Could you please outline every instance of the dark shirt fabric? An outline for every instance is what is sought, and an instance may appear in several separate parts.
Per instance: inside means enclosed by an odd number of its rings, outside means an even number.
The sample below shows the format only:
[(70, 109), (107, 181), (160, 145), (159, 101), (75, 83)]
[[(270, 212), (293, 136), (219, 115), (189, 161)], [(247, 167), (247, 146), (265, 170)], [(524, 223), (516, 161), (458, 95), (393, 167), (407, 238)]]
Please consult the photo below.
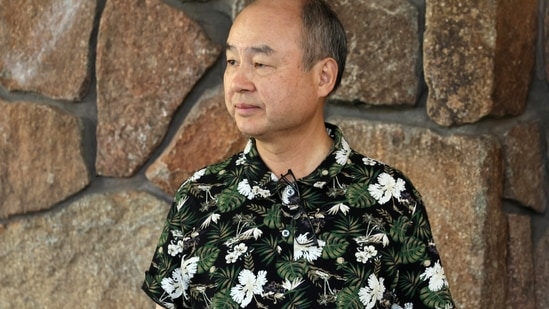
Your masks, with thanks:
[(327, 132), (335, 140), (331, 152), (315, 171), (306, 177), (294, 181), (291, 175), (273, 175), (258, 154), (254, 139), (250, 139), (243, 151), (221, 162), (201, 169), (183, 183), (176, 193), (142, 288), (156, 302), (167, 308), (423, 308), (454, 308), (448, 285), (434, 241), (425, 208), (418, 192), (401, 172), (385, 164), (357, 153), (349, 146), (338, 127), (326, 123)]

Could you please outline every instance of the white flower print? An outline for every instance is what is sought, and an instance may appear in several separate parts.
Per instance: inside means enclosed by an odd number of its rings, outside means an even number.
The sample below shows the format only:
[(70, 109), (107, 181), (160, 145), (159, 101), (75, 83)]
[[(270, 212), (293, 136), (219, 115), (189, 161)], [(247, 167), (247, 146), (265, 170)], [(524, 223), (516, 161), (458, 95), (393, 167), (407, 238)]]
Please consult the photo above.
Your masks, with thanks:
[(238, 185), (238, 189), (239, 193), (245, 196), (250, 200), (256, 197), (257, 196), (264, 197), (262, 198), (268, 197), (271, 195), (270, 191), (263, 189), (258, 186), (251, 187), (247, 179), (243, 179)]
[(203, 169), (196, 171), (192, 176), (188, 178), (180, 185), (179, 190), (184, 187), (187, 183), (192, 182), (194, 182), (201, 178), (206, 172), (206, 168), (203, 168)]
[(402, 306), (401, 308), (401, 306), (397, 304), (393, 304), (391, 307), (391, 309), (413, 309), (413, 303), (405, 303), (403, 308)]
[(236, 246), (235, 245), (234, 252), (235, 252), (239, 255), (241, 255), (246, 252), (248, 247), (243, 243), (241, 243)]
[(365, 156), (362, 160), (364, 165), (371, 166), (375, 166), (377, 163), (377, 161), (373, 159), (366, 157)]
[(359, 299), (364, 305), (366, 309), (370, 309), (373, 308), (378, 300), (382, 300), (386, 289), (384, 285), (384, 278), (378, 278), (373, 274), (371, 274), (368, 279), (368, 286), (360, 288), (359, 293)]
[(377, 251), (374, 246), (369, 245), (371, 246), (365, 246), (361, 251), (359, 248), (355, 255), (357, 259), (357, 262), (362, 263), (367, 263), (369, 259), (377, 255)]
[(183, 242), (184, 241), (180, 240), (175, 243), (172, 243), (168, 245), (168, 254), (172, 256), (175, 256), (180, 253), (183, 252)]
[(393, 197), (400, 199), (400, 193), (405, 190), (405, 181), (399, 178), (395, 180), (392, 176), (386, 173), (382, 173), (377, 177), (378, 183), (370, 185), (368, 188), (369, 193), (381, 204), (385, 204)]
[(351, 152), (350, 146), (344, 138), (341, 138), (341, 149), (337, 150), (335, 153), (336, 158), (336, 162), (340, 165), (345, 165), (348, 159)]
[(183, 280), (181, 274), (181, 270), (180, 268), (176, 268), (172, 273), (172, 277), (167, 277), (162, 280), (161, 283), (162, 288), (166, 291), (172, 299), (175, 299), (179, 297), (183, 294), (183, 286), (182, 282)]
[(257, 196), (259, 196), (263, 198), (269, 197), (271, 195), (270, 192), (270, 191), (263, 189), (262, 188), (258, 186), (254, 186), (253, 188), (252, 186), (252, 190), (254, 197)]
[(244, 243), (241, 243), (234, 247), (232, 251), (230, 249), (228, 252), (226, 256), (225, 257), (227, 264), (235, 263), (241, 255), (245, 253), (246, 252), (248, 248)]
[(314, 239), (310, 237), (310, 239), (306, 236), (310, 233), (301, 234), (294, 239), (294, 260), (296, 261), (303, 257), (308, 261), (311, 262), (317, 259), (322, 255), (323, 248), (325, 244), (325, 241), (319, 239), (317, 240), (318, 246), (314, 244)]
[(202, 230), (203, 229), (207, 227), (211, 224), (212, 221), (214, 224), (215, 222), (216, 224), (220, 217), (220, 214), (213, 213), (207, 217), (201, 225)]
[(287, 278), (282, 284), (282, 286), (285, 290), (290, 291), (296, 288), (302, 283), (305, 281), (301, 278), (295, 278), (294, 280), (290, 281)]
[(236, 252), (232, 251), (231, 252), (227, 252), (229, 253), (225, 256), (226, 262), (227, 264), (231, 264), (236, 262), (239, 256)]
[(252, 148), (253, 145), (252, 140), (248, 140), (243, 151), (244, 154), (248, 154)]
[(184, 299), (188, 299), (187, 291), (189, 287), (190, 280), (193, 278), (197, 271), (197, 264), (200, 258), (196, 257), (193, 257), (185, 261), (185, 255), (182, 259), (181, 267), (174, 270), (171, 277), (164, 278), (161, 283), (162, 288), (169, 294), (172, 299), (175, 299), (183, 295)]
[(243, 236), (247, 239), (252, 238), (252, 237), (256, 240), (260, 238), (263, 233), (259, 228), (252, 228), (243, 232), (242, 235)]
[(438, 260), (433, 267), (428, 267), (423, 274), (420, 275), (420, 279), (425, 280), (429, 279), (429, 289), (434, 292), (440, 291), (440, 290), (448, 285), (447, 280), (443, 268)]
[(247, 179), (243, 179), (238, 185), (238, 189), (239, 193), (245, 196), (249, 199), (251, 200), (254, 196), (250, 185), (249, 184)]
[(189, 179), (189, 181), (194, 182), (201, 178), (206, 173), (206, 169), (204, 168), (195, 172)]
[[(353, 239), (360, 245), (362, 244), (375, 243), (382, 244), (384, 248), (385, 247), (390, 243), (388, 236), (384, 233), (379, 233), (373, 234), (369, 234), (365, 236), (360, 236)], [(367, 231), (370, 232), (372, 231)]]
[(176, 238), (183, 238), (183, 232), (180, 230), (170, 230), (171, 234)]
[(253, 272), (247, 269), (243, 269), (239, 274), (238, 278), (239, 284), (231, 288), (230, 294), (233, 300), (239, 304), (241, 308), (245, 308), (251, 301), (253, 297), (253, 295), (257, 295), (263, 293), (263, 287), (267, 282), (266, 276), (267, 272), (261, 269), (256, 276)]
[(350, 208), (350, 207), (342, 203), (338, 203), (330, 208), (327, 212), (332, 215), (334, 215), (341, 211), (345, 216), (348, 212)]
[(326, 182), (324, 181), (318, 181), (316, 182), (312, 185), (316, 188), (318, 188), (322, 189), (326, 184)]
[(246, 156), (252, 148), (253, 144), (252, 143), (249, 139), (243, 151), (239, 156), (235, 163), (237, 164), (235, 165), (241, 165), (245, 164), (247, 160)]
[(246, 158), (244, 154), (241, 154), (240, 156), (235, 162), (238, 167), (238, 165), (242, 165), (246, 162)]

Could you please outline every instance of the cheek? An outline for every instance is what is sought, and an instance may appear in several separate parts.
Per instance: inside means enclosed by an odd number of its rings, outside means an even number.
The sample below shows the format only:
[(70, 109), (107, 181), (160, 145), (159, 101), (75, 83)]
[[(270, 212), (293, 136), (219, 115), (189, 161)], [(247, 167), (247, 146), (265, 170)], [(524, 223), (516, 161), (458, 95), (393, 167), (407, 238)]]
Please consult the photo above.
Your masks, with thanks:
[(234, 108), (230, 98), (232, 96), (227, 92), (225, 92), (224, 97), (225, 106), (230, 115), (233, 115), (234, 113)]

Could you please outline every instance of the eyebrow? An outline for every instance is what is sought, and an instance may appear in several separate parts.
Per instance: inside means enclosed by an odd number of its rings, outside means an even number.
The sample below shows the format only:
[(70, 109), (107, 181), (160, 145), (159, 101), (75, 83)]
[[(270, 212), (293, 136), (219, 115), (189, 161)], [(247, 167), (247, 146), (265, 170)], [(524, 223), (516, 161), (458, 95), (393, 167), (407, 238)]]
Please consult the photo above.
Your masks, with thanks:
[[(258, 54), (271, 55), (276, 52), (275, 51), (274, 49), (267, 45), (262, 44), (262, 45), (247, 47), (245, 51), (250, 53), (253, 54)], [(229, 51), (236, 50), (235, 46), (228, 43), (226, 45), (226, 50)]]

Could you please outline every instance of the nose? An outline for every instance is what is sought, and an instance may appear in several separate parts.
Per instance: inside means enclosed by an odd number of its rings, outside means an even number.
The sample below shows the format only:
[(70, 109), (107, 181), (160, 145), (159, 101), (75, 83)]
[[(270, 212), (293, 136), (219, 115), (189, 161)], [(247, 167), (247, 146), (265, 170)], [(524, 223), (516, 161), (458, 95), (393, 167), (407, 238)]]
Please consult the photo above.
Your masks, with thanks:
[(244, 66), (240, 65), (232, 68), (226, 72), (225, 77), (227, 79), (229, 79), (229, 86), (233, 92), (247, 92), (255, 90), (255, 86), (251, 78), (251, 72)]

